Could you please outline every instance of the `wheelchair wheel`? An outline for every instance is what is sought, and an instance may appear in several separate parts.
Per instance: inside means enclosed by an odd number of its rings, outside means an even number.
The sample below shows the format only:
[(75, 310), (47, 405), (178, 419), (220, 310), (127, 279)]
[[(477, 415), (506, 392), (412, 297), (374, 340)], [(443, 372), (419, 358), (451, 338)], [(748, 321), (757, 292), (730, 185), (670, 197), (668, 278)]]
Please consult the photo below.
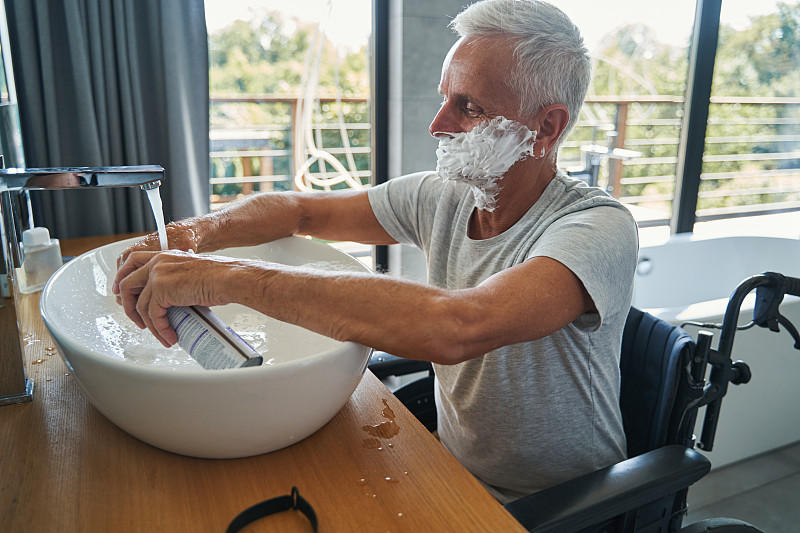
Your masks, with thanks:
[(760, 530), (751, 524), (739, 520), (726, 518), (713, 518), (700, 521), (684, 527), (678, 533), (764, 533)]

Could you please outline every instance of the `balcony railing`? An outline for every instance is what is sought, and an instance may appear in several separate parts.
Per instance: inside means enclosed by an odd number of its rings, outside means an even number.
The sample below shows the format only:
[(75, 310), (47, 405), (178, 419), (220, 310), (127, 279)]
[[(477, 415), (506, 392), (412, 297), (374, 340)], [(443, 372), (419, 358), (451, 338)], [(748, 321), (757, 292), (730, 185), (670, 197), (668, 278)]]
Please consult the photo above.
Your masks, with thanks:
[[(800, 208), (800, 98), (774, 98), (719, 97), (712, 98), (697, 213), (699, 220)], [(590, 97), (574, 132), (561, 148), (560, 163), (563, 167), (582, 167), (581, 145), (607, 143), (606, 132), (615, 131), (614, 146), (640, 152), (641, 156), (626, 160), (610, 159), (602, 166), (598, 184), (632, 208), (642, 224), (648, 225), (668, 223), (675, 185), (683, 107), (683, 98), (670, 96)], [(242, 194), (259, 191), (293, 189), (295, 173), (311, 152), (295, 153), (292, 147), (299, 143), (294, 121), (298, 102), (296, 98), (284, 96), (249, 96), (245, 97), (212, 97), (211, 102), (212, 127), (210, 131), (212, 175), (212, 207), (218, 207)], [(331, 98), (321, 98), (313, 129), (315, 145), (338, 159), (366, 187), (371, 180), (368, 100), (364, 98)], [(329, 165), (316, 163), (309, 169), (312, 174), (323, 178), (333, 172)]]
[[(240, 195), (260, 191), (296, 189), (295, 175), (312, 154), (298, 130), (296, 118), (301, 100), (293, 96), (264, 96), (211, 97), (210, 143), (212, 208), (217, 208)], [(368, 102), (366, 98), (320, 97), (312, 128), (313, 142), (316, 149), (323, 150), (341, 162), (353, 177), (366, 186), (370, 181), (370, 131)], [(323, 179), (334, 172), (330, 165), (318, 160), (308, 168), (312, 176)], [(300, 154), (293, 147), (303, 144), (304, 148)]]
[[(697, 220), (705, 220), (751, 214), (800, 209), (800, 98), (713, 97), (711, 101), (705, 144), (704, 162), (698, 201)], [(675, 187), (684, 98), (665, 96), (643, 96), (623, 97), (590, 97), (574, 133), (563, 145), (560, 159), (562, 166), (581, 165), (579, 146), (589, 142), (602, 143), (603, 130), (616, 130), (615, 146), (641, 152), (641, 156), (626, 160), (609, 160), (602, 170), (599, 183), (627, 205), (634, 206), (641, 225), (668, 224)]]

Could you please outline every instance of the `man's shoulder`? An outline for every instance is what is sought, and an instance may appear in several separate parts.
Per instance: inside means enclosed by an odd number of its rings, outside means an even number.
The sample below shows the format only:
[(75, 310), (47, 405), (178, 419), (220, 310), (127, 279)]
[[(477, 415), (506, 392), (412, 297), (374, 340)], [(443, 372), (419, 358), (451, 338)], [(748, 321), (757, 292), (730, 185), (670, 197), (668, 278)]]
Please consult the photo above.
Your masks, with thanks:
[(466, 183), (443, 180), (436, 171), (421, 171), (400, 176), (389, 180), (385, 185), (394, 190), (400, 192), (409, 199), (414, 198), (428, 202), (433, 201), (437, 203), (442, 199), (447, 199), (452, 203), (459, 203), (469, 191), (469, 187)]
[(600, 215), (601, 213), (618, 212), (619, 218), (626, 219), (635, 224), (633, 217), (628, 208), (617, 199), (613, 197), (601, 188), (591, 186), (577, 178), (571, 177), (559, 169), (551, 184), (550, 210), (560, 211), (561, 216), (581, 212), (588, 216)]
[(591, 205), (617, 205), (622, 207), (622, 204), (615, 198), (610, 195), (604, 190), (598, 187), (591, 186), (581, 179), (571, 176), (559, 169), (556, 174), (553, 180), (560, 191), (560, 195), (567, 201), (577, 203), (585, 203)]
[(395, 177), (388, 180), (388, 183), (398, 184), (403, 183), (420, 183), (424, 182), (428, 183), (443, 182), (443, 180), (437, 180), (438, 174), (434, 171), (417, 171), (419, 172), (410, 173)]

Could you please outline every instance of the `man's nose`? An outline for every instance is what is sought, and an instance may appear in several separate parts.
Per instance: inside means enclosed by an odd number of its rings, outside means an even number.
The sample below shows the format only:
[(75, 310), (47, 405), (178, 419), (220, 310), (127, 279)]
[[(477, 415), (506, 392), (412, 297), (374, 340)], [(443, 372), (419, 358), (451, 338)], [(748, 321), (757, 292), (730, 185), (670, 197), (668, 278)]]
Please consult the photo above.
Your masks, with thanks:
[(458, 127), (452, 119), (449, 107), (446, 103), (438, 111), (429, 127), (429, 132), (434, 138), (446, 134), (450, 134), (458, 132)]

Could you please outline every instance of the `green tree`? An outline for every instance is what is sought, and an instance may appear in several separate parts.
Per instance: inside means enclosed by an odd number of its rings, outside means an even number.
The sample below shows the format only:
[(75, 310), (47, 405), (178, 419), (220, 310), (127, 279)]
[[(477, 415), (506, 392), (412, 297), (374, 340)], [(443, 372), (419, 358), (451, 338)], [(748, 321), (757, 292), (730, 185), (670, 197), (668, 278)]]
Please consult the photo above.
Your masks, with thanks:
[[(239, 20), (209, 35), (210, 92), (212, 97), (241, 96), (255, 97), (253, 102), (213, 102), (210, 111), (212, 128), (221, 131), (234, 128), (254, 130), (253, 138), (214, 142), (218, 149), (256, 152), (289, 150), (292, 146), (291, 132), (292, 110), (289, 103), (258, 101), (256, 97), (265, 96), (304, 97), (310, 66), (311, 54), (317, 52), (314, 24), (287, 17), (278, 12), (263, 10), (247, 21)], [(369, 94), (366, 48), (347, 52), (337, 48), (329, 39), (323, 39), (316, 96), (361, 96)], [(291, 175), (293, 166), (290, 156), (245, 155), (212, 158), (212, 177), (255, 175)], [(314, 122), (338, 123), (341, 117), (346, 122), (367, 122), (369, 114), (367, 103), (344, 103), (340, 106), (325, 103), (316, 110)], [(349, 130), (347, 142), (352, 146), (369, 146), (369, 130)], [(344, 146), (337, 130), (322, 130), (322, 146)], [(214, 185), (214, 194), (234, 195), (243, 191), (241, 184)], [(354, 154), (358, 170), (368, 170), (369, 154)], [(277, 188), (290, 187), (290, 182), (275, 184)], [(316, 164), (311, 171), (322, 170)], [(345, 157), (337, 155), (345, 165)]]
[(733, 96), (797, 96), (800, 85), (800, 3), (795, 4), (777, 3), (777, 12), (752, 18), (750, 27), (740, 31), (724, 25), (720, 28), (718, 49), (714, 74), (714, 86), (717, 93)]
[[(796, 97), (800, 95), (800, 2), (792, 4), (778, 3), (775, 12), (751, 18), (749, 28), (737, 29), (723, 25), (720, 29), (713, 83), (713, 96), (756, 97)], [(797, 152), (798, 144), (790, 135), (797, 139), (800, 105), (718, 104), (711, 107), (707, 139), (731, 139), (731, 142), (706, 143), (706, 154), (713, 156), (734, 156), (738, 154), (776, 154)], [(705, 162), (699, 208), (713, 208), (786, 201), (800, 199), (800, 193), (790, 191), (800, 177), (800, 158), (782, 157), (760, 160), (755, 157), (744, 157), (739, 160)], [(740, 173), (736, 178), (730, 177), (731, 173)]]
[[(293, 19), (287, 20), (278, 12), (265, 11), (250, 21), (239, 20), (209, 36), (210, 90), (212, 94), (301, 94), (309, 51), (314, 44), (314, 24)], [(340, 53), (336, 46), (326, 38), (323, 43), (319, 81), (320, 92), (330, 94), (337, 91), (343, 95), (363, 95), (368, 93), (368, 74), (366, 68), (366, 54), (364, 49), (353, 52)]]
[[(799, 105), (731, 103), (725, 104), (716, 103), (711, 105), (705, 152), (708, 159), (704, 165), (699, 209), (726, 207), (800, 199), (800, 193), (792, 191), (800, 177), (800, 160), (786, 155), (760, 159), (759, 154), (791, 154), (797, 152)], [(749, 26), (743, 29), (721, 24), (713, 82), (713, 96), (718, 97), (797, 97), (800, 90), (800, 2), (778, 3), (775, 12), (751, 18)], [(638, 24), (621, 27), (610, 34), (596, 56), (595, 74), (590, 95), (625, 95), (648, 94), (681, 96), (685, 93), (688, 47), (671, 46), (658, 42), (650, 28)], [(670, 104), (632, 105), (628, 111), (627, 140), (647, 158), (667, 158), (676, 156), (682, 105)], [(667, 212), (674, 187), (675, 164), (665, 159), (663, 164), (626, 165), (623, 176), (622, 197), (664, 198), (651, 206)], [(594, 105), (594, 116), (603, 116), (607, 122), (613, 123), (614, 111), (608, 104)]]

